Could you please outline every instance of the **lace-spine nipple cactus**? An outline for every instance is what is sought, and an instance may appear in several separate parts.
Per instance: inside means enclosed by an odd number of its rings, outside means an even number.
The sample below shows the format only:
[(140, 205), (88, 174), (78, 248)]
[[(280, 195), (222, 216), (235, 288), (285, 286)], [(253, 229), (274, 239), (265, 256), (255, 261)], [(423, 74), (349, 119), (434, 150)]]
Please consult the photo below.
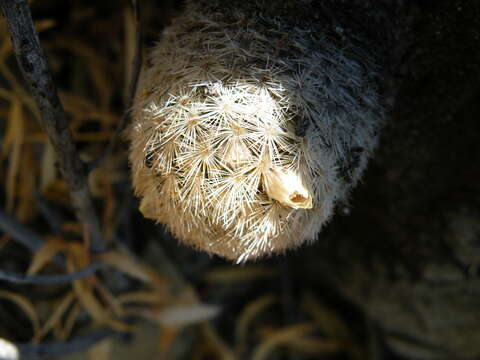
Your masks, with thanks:
[(376, 67), (373, 56), (357, 44), (323, 27), (313, 18), (299, 16), (286, 5), (267, 5), (236, 2), (212, 1), (187, 1), (186, 10), (164, 32), (160, 42), (153, 48), (142, 75), (133, 113), (133, 123), (129, 131), (131, 147), (130, 157), (135, 191), (141, 199), (141, 210), (144, 215), (161, 223), (179, 240), (195, 247), (239, 262), (282, 251), (316, 238), (322, 227), (331, 216), (336, 203), (344, 199), (359, 179), (376, 144), (376, 135), (382, 112), (375, 83)]

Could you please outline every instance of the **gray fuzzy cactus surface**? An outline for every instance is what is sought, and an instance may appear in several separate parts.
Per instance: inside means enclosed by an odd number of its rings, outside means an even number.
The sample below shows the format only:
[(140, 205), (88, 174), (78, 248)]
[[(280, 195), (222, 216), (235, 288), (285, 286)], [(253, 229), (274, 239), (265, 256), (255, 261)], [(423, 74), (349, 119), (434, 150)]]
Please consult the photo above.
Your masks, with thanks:
[(382, 115), (376, 79), (379, 70), (372, 51), (344, 34), (343, 28), (326, 28), (306, 8), (301, 15), (289, 2), (255, 3), (208, 1), (190, 1), (184, 10), (163, 33), (161, 40), (153, 49), (142, 74), (133, 112), (133, 123), (128, 132), (131, 146), (130, 156), (135, 192), (141, 199), (141, 210), (144, 215), (161, 223), (179, 240), (202, 250), (241, 262), (287, 249), (315, 239), (323, 226), (333, 213), (336, 203), (345, 199), (349, 191), (358, 181), (377, 142), (377, 132)]

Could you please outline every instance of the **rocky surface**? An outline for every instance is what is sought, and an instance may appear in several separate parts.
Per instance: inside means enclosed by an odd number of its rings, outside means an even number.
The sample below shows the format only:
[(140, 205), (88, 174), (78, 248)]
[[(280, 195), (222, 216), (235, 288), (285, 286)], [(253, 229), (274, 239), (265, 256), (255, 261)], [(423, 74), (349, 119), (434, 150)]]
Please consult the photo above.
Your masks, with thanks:
[(305, 273), (329, 278), (340, 291), (361, 306), (385, 331), (387, 341), (395, 351), (409, 358), (427, 359), (475, 358), (480, 356), (480, 213), (480, 146), (478, 140), (480, 127), (480, 3), (472, 1), (429, 1), (406, 4), (399, 34), (401, 57), (393, 73), (395, 104), (381, 135), (380, 145), (361, 186), (355, 191), (350, 207), (346, 205), (344, 211), (350, 215), (335, 218), (314, 249), (305, 249), (300, 256), (302, 264), (306, 264), (304, 256), (310, 257)]

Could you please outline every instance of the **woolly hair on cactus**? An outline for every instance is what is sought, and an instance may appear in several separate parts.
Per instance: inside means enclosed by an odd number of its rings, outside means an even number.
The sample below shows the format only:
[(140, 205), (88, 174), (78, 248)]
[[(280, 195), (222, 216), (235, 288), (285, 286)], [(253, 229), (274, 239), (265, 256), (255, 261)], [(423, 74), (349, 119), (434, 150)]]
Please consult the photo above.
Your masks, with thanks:
[(329, 31), (322, 26), (305, 4), (300, 15), (297, 5), (287, 1), (256, 2), (208, 0), (196, 1), (187, 1), (185, 10), (164, 32), (160, 42), (154, 47), (142, 74), (133, 111), (133, 122), (128, 134), (131, 146), (130, 155), (134, 188), (141, 201), (141, 210), (144, 215), (165, 225), (175, 237), (189, 245), (239, 262), (282, 251), (314, 239), (332, 214), (335, 204), (344, 199), (360, 177), (377, 142), (376, 135), (382, 113), (375, 79), (378, 71), (374, 56), (339, 31)]

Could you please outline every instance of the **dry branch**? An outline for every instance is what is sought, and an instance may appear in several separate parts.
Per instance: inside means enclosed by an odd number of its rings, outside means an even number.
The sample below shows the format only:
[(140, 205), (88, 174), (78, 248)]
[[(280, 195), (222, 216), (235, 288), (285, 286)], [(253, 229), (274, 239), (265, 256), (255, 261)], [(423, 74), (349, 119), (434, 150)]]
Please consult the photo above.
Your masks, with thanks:
[(29, 7), (24, 0), (1, 0), (0, 5), (5, 16), (15, 55), (24, 78), (33, 96), (41, 114), (40, 122), (47, 134), (55, 150), (61, 173), (69, 187), (72, 201), (77, 217), (89, 230), (93, 251), (101, 251), (104, 247), (101, 234), (100, 226), (87, 185), (87, 180), (84, 163), (80, 159), (69, 128), (66, 114), (58, 97), (56, 88), (50, 72), (33, 23)]
[(30, 359), (28, 360), (39, 359), (51, 356), (62, 356), (76, 352), (80, 352), (86, 350), (97, 343), (111, 336), (119, 334), (117, 331), (110, 329), (102, 329), (81, 337), (76, 338), (66, 342), (57, 342), (48, 344), (17, 344), (22, 359)]
[(41, 247), (43, 246), (44, 242), (41, 237), (24, 227), (11, 217), (4, 212), (5, 211), (0, 210), (0, 229), (7, 234), (8, 234), (15, 240), (19, 243), (33, 252), (37, 251)]
[(94, 262), (87, 267), (76, 272), (70, 274), (54, 275), (32, 275), (30, 276), (26, 275), (0, 271), (0, 281), (6, 281), (11, 283), (20, 284), (27, 284), (44, 285), (53, 284), (70, 283), (76, 280), (90, 276), (103, 267), (107, 265), (103, 263), (98, 261)]

